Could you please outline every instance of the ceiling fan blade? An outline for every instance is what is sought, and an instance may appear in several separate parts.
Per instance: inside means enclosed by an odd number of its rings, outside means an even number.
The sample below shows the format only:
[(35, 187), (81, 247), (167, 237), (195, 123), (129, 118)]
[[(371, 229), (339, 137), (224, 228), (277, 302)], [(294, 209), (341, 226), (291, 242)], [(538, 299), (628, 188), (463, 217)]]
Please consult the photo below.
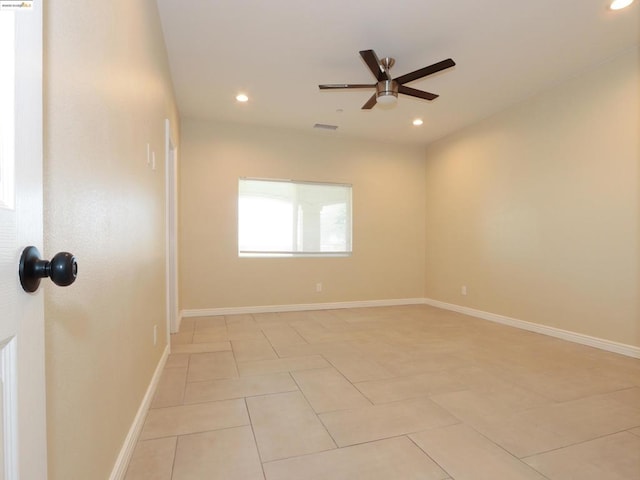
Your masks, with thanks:
[(392, 80), (390, 74), (382, 65), (380, 61), (377, 56), (373, 50), (364, 50), (359, 52), (362, 58), (378, 81)]
[(364, 88), (375, 88), (377, 84), (323, 84), (319, 85), (319, 89), (323, 90), (324, 89), (341, 89)]
[(455, 66), (455, 62), (451, 59), (447, 59), (431, 65), (407, 74), (401, 76), (396, 78), (395, 81), (401, 85), (424, 77), (438, 72), (445, 69)]
[(424, 91), (411, 88), (403, 85), (398, 85), (398, 93), (399, 93), (428, 100), (432, 100), (438, 97), (439, 95)]
[(375, 105), (377, 102), (377, 94), (374, 93), (372, 97), (363, 105), (362, 109), (372, 109)]

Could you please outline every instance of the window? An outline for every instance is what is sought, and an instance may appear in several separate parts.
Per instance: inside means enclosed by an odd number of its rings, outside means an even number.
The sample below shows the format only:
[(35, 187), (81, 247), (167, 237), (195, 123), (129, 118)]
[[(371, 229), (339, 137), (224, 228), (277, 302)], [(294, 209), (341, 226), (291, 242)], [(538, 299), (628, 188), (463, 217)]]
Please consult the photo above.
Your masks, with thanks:
[(238, 248), (240, 256), (334, 256), (349, 255), (351, 251), (351, 185), (280, 180), (239, 179), (238, 211)]

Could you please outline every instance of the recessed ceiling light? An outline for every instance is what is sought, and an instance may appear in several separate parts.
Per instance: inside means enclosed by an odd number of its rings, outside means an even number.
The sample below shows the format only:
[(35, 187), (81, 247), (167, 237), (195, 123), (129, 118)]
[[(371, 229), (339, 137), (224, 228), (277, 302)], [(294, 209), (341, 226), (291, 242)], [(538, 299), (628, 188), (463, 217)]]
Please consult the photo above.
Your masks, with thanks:
[(624, 8), (627, 7), (632, 4), (634, 0), (613, 0), (610, 5), (610, 9), (613, 10), (619, 10)]
[(419, 118), (416, 119), (412, 121), (414, 122), (412, 122), (414, 126), (419, 126), (423, 125), (423, 120)]
[(241, 94), (243, 93), (236, 95), (236, 100), (243, 103), (248, 101), (249, 98), (248, 97), (246, 94)]

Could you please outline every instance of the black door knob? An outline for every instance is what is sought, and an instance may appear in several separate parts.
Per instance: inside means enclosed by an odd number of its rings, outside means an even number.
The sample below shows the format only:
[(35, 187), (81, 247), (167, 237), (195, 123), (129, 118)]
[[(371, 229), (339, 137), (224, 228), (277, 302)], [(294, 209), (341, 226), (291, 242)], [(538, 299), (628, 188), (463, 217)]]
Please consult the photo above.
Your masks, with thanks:
[(40, 253), (37, 248), (33, 246), (29, 246), (24, 249), (20, 259), (19, 272), (19, 276), (22, 287), (27, 292), (35, 292), (38, 288), (42, 278), (50, 277), (53, 282), (59, 286), (66, 286), (70, 285), (75, 281), (78, 270), (76, 259), (71, 253), (65, 252), (60, 252), (53, 257), (50, 261), (40, 259)]

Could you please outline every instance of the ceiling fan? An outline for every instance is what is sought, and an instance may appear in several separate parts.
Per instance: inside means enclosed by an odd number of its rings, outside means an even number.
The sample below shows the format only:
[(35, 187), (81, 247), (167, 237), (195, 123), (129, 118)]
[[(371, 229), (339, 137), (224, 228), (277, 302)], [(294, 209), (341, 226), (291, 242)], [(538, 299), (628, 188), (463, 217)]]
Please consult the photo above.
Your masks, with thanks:
[(450, 58), (395, 78), (391, 77), (390, 70), (396, 61), (388, 56), (380, 60), (373, 50), (364, 50), (359, 52), (362, 58), (378, 82), (374, 84), (327, 84), (319, 85), (320, 90), (334, 89), (376, 88), (376, 93), (363, 105), (362, 109), (372, 109), (377, 103), (389, 105), (395, 103), (399, 93), (428, 100), (434, 100), (438, 95), (409, 87), (405, 84), (454, 66), (455, 62)]

